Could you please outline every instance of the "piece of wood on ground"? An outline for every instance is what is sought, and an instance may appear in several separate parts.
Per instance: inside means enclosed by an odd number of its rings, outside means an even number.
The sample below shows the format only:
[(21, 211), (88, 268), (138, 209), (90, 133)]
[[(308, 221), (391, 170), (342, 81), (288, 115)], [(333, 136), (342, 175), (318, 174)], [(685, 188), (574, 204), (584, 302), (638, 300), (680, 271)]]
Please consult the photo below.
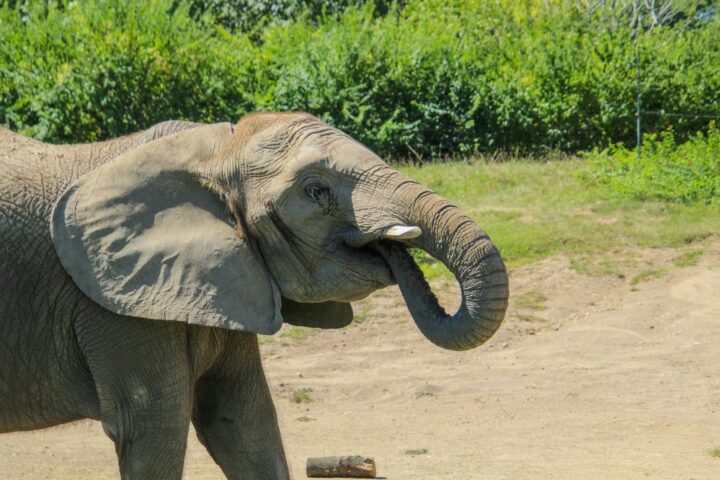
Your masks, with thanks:
[(306, 472), (308, 477), (320, 477), (327, 478), (331, 477), (350, 478), (376, 478), (376, 466), (373, 458), (364, 456), (333, 456), (331, 457), (312, 457), (307, 460)]

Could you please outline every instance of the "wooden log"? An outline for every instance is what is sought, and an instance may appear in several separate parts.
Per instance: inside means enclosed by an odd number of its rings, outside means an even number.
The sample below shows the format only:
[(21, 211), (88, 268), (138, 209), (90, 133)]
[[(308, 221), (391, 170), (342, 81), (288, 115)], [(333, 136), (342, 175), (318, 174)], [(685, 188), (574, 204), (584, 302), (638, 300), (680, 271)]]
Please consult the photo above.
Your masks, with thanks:
[(332, 457), (312, 457), (307, 459), (306, 472), (308, 477), (319, 477), (326, 478), (330, 477), (351, 478), (376, 478), (376, 466), (373, 457), (357, 456), (334, 456)]

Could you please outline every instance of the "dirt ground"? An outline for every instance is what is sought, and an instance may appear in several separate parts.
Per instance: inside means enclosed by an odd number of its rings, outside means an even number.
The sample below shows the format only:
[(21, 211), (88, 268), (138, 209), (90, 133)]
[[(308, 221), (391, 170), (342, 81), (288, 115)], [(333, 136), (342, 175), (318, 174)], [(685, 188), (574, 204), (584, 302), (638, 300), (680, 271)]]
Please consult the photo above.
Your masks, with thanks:
[[(396, 288), (381, 292), (355, 306), (359, 322), (343, 331), (325, 331), (302, 339), (287, 333), (263, 344), (266, 369), (278, 410), (293, 478), (302, 479), (307, 456), (357, 454), (375, 456), (379, 476), (392, 480), (421, 479), (672, 479), (720, 479), (720, 460), (709, 452), (720, 445), (720, 238), (701, 244), (702, 253), (696, 266), (676, 266), (679, 252), (668, 248), (618, 252), (607, 258), (620, 261), (626, 272), (593, 276), (577, 273), (569, 258), (557, 257), (511, 271), (512, 300), (509, 315), (500, 332), (483, 347), (464, 353), (442, 351), (423, 339), (411, 322)], [(0, 435), (0, 479), (118, 479), (113, 447), (96, 422), (85, 421), (41, 431)], [(194, 480), (223, 478), (191, 432), (185, 478)], [(446, 304), (458, 304), (451, 283), (434, 282)]]

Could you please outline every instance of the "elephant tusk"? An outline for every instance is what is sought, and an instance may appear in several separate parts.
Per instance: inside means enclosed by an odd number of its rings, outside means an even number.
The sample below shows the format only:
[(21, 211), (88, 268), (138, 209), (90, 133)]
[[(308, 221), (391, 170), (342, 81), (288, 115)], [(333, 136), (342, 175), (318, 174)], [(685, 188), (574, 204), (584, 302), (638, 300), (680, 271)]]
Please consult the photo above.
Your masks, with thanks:
[(413, 239), (418, 237), (422, 234), (422, 230), (418, 226), (397, 225), (389, 228), (383, 233), (383, 238), (393, 240), (404, 240)]

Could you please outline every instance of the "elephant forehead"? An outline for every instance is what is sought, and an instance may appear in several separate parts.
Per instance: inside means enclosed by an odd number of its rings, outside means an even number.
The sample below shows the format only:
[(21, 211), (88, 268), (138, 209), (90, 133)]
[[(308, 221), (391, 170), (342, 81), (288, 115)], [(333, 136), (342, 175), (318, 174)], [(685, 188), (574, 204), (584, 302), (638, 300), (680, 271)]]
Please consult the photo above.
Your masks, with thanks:
[(334, 143), (327, 148), (334, 168), (340, 171), (349, 172), (360, 170), (364, 170), (371, 167), (386, 164), (373, 151), (360, 143), (350, 138), (346, 138), (342, 140)]
[(309, 143), (298, 148), (288, 160), (288, 164), (291, 172), (296, 171), (300, 171), (304, 168), (309, 167), (325, 167), (328, 165), (329, 153), (327, 149), (320, 145)]
[(385, 164), (380, 158), (367, 148), (351, 139), (343, 138), (330, 145), (319, 145), (308, 142), (296, 150), (294, 154), (288, 160), (288, 172), (294, 179), (305, 174), (316, 173), (320, 175), (337, 173), (351, 175), (365, 172), (372, 167)]

